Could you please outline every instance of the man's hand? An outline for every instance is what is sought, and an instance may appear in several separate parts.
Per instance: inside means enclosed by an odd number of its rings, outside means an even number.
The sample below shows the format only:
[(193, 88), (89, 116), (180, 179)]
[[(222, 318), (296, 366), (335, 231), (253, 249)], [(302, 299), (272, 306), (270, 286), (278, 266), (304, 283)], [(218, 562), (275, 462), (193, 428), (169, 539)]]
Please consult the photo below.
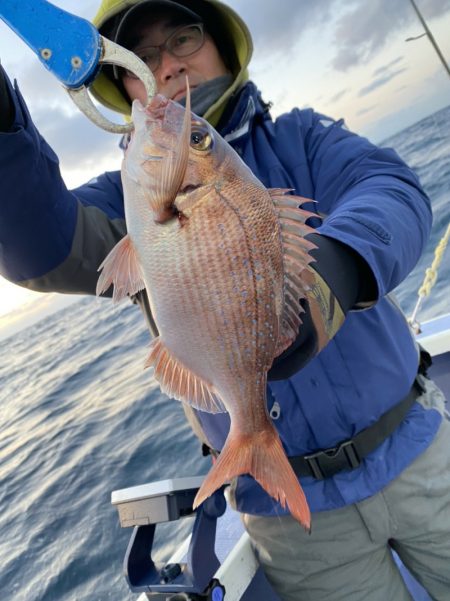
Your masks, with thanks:
[(3, 132), (4, 133), (9, 132), (13, 123), (14, 119), (14, 109), (13, 105), (8, 89), (6, 81), (6, 75), (0, 61), (0, 133)]

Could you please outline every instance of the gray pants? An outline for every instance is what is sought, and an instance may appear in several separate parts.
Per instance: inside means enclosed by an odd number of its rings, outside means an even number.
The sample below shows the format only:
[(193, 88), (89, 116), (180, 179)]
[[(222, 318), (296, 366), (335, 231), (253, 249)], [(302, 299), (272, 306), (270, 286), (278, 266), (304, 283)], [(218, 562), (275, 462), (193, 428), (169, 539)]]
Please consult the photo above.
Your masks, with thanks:
[[(244, 515), (243, 520), (268, 580), (283, 601), (411, 601), (411, 596), (406, 587), (389, 548), (389, 542), (410, 571), (436, 601), (450, 601), (450, 422), (445, 418), (436, 437), (428, 449), (394, 481), (379, 493), (359, 503), (336, 510), (313, 514), (313, 528), (311, 536), (291, 517), (273, 518)], [(430, 403), (429, 394), (423, 404)]]

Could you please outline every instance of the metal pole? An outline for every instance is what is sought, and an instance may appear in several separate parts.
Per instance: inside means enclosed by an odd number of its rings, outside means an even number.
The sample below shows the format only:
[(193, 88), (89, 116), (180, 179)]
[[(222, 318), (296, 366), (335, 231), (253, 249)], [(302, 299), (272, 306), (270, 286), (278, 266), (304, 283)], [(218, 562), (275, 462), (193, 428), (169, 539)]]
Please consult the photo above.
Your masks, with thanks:
[(450, 76), (450, 68), (443, 55), (436, 41), (428, 27), (414, 0), (410, 0), (411, 3), (418, 17), (424, 28), (427, 35), (437, 54), (449, 76)]

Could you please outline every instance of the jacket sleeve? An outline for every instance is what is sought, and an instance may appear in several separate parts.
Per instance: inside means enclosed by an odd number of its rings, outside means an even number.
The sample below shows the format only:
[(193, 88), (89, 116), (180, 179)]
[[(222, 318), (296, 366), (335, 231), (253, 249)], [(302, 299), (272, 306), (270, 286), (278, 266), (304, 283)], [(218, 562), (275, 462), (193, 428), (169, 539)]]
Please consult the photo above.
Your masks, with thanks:
[(311, 111), (303, 111), (302, 121), (307, 120), (307, 131), (305, 142), (315, 199), (318, 203), (318, 210), (326, 216), (319, 230), (322, 234), (335, 239), (356, 251), (370, 267), (378, 288), (378, 298), (392, 291), (406, 277), (416, 264), (429, 237), (432, 221), (430, 201), (421, 186), (417, 176), (400, 158), (393, 149), (376, 147), (366, 139), (349, 132), (341, 121), (336, 122)]
[(72, 191), (67, 190), (60, 173), (58, 158), (36, 129), (17, 86), (13, 88), (8, 80), (9, 91), (14, 104), (14, 122), (9, 132), (0, 133), (0, 176), (2, 184), (0, 195), (0, 274), (15, 284), (39, 291), (54, 291), (66, 293), (95, 293), (95, 287), (98, 276), (97, 269), (108, 252), (125, 233), (122, 190), (119, 172), (104, 174), (95, 180)]
[[(316, 200), (318, 212), (323, 215), (323, 223), (317, 227), (321, 235), (313, 234), (308, 236), (317, 248), (311, 252), (314, 258), (310, 272), (311, 282), (304, 299), (301, 328), (296, 341), (276, 360), (269, 373), (269, 380), (285, 379), (296, 373), (321, 351), (342, 326), (348, 311), (372, 306), (378, 298), (389, 292), (405, 278), (418, 260), (428, 237), (431, 224), (430, 204), (415, 175), (401, 160), (393, 150), (377, 148), (368, 141), (347, 131), (341, 122), (335, 122), (311, 111), (294, 111), (294, 118), (299, 119), (297, 134), (302, 146), (297, 154), (286, 148), (295, 166), (291, 173), (295, 173), (301, 193)], [(286, 130), (284, 140), (289, 140)]]

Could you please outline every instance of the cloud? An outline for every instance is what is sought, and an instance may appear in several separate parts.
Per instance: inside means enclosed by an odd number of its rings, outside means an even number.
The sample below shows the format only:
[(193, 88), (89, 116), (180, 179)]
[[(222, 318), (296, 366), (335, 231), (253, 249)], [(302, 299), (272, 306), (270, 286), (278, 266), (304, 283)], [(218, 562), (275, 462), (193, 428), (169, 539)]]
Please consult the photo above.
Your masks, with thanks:
[(393, 79), (406, 70), (406, 68), (402, 68), (395, 71), (387, 74), (373, 81), (368, 85), (364, 87), (359, 91), (358, 96), (361, 97), (366, 95), (386, 84)]
[(373, 106), (366, 107), (356, 112), (357, 115), (360, 116), (364, 115), (371, 112), (372, 111), (378, 107), (375, 105), (371, 105)]
[(304, 32), (331, 21), (333, 7), (337, 4), (337, 0), (321, 0), (317, 2), (309, 0), (287, 0), (267, 1), (262, 3), (257, 0), (227, 0), (230, 5), (243, 19), (250, 29), (258, 56), (266, 59), (268, 55), (286, 53), (290, 51), (292, 47)]
[(91, 170), (97, 165), (101, 164), (108, 160), (118, 159), (116, 169), (120, 166), (119, 161), (122, 154), (118, 147), (120, 137), (102, 130), (88, 120), (86, 116), (77, 110), (75, 114), (67, 116), (61, 107), (55, 107), (51, 110), (41, 109), (34, 112), (33, 118), (40, 132), (56, 153), (60, 159), (62, 168), (69, 171), (86, 169)]
[[(323, 0), (317, 1), (301, 0), (225, 0), (240, 14), (251, 30), (257, 49), (254, 65), (256, 80), (262, 86), (264, 98), (276, 98), (276, 104), (286, 110), (293, 104), (311, 103), (311, 95), (317, 96), (322, 104), (329, 94), (333, 96), (331, 102), (336, 103), (342, 98), (344, 86), (348, 86), (348, 95), (344, 98), (350, 107), (354, 99), (354, 91), (359, 89), (363, 96), (397, 76), (394, 71), (403, 65), (401, 57), (386, 60), (387, 64), (374, 72), (370, 83), (371, 71), (361, 70), (360, 83), (355, 85), (351, 68), (365, 63), (396, 39), (401, 41), (408, 36), (421, 33), (422, 27), (408, 0)], [(21, 42), (19, 49), (16, 37), (10, 45), (0, 28), (0, 53), (7, 62), (6, 69), (18, 78), (34, 119), (45, 137), (55, 149), (66, 170), (89, 168), (101, 170), (107, 157), (119, 157), (116, 153), (118, 137), (103, 132), (92, 125), (81, 115), (61, 87)], [(100, 0), (52, 0), (67, 11), (92, 19)], [(420, 7), (431, 28), (435, 25), (430, 20), (449, 12), (450, 0), (420, 0)], [(310, 80), (291, 77), (298, 65), (311, 72), (312, 85), (307, 86), (303, 83)], [(327, 63), (330, 67), (337, 65), (341, 73), (336, 74), (326, 68)], [(344, 70), (350, 70), (348, 79), (340, 75)], [(328, 83), (326, 91), (320, 89), (324, 80)], [(302, 54), (300, 58), (298, 41), (302, 43)], [(30, 60), (21, 60), (26, 53)]]
[[(41, 134), (59, 157), (62, 169), (66, 172), (88, 170), (86, 180), (97, 174), (107, 162), (115, 163), (115, 168), (119, 168), (122, 154), (118, 147), (120, 136), (106, 132), (95, 125), (77, 108), (65, 90), (45, 68), (36, 61), (32, 61), (13, 74), (17, 79), (20, 91), (25, 99), (33, 121)], [(104, 115), (118, 123), (123, 123), (121, 116), (105, 109), (100, 108)]]
[[(108, 161), (119, 168), (122, 153), (118, 147), (120, 136), (102, 130), (89, 121), (74, 104), (63, 87), (56, 79), (22, 42), (13, 38), (18, 47), (18, 53), (9, 53), (4, 65), (11, 79), (17, 79), (20, 90), (24, 97), (33, 120), (39, 131), (59, 157), (62, 169), (65, 173), (76, 172), (82, 177), (82, 170), (89, 171), (86, 179), (98, 174)], [(52, 3), (66, 11), (91, 20), (97, 11), (100, 0), (85, 0), (81, 3), (77, 0), (52, 0)], [(102, 108), (101, 112), (110, 119), (118, 123), (123, 123), (122, 116)]]
[(100, 0), (84, 0), (81, 2), (78, 0), (52, 0), (52, 3), (58, 6), (64, 10), (82, 17), (86, 19), (91, 20), (96, 13), (100, 4)]
[(387, 64), (378, 68), (373, 72), (373, 76), (375, 77), (379, 75), (381, 75), (386, 71), (387, 71), (395, 65), (404, 60), (403, 56), (399, 57), (398, 57)]
[[(255, 47), (255, 63), (260, 63), (267, 69), (268, 63), (293, 60), (292, 52), (298, 42), (308, 40), (308, 36), (317, 31), (327, 45), (326, 51), (330, 56), (329, 67), (343, 73), (354, 67), (366, 64), (394, 40), (405, 39), (407, 36), (423, 32), (423, 28), (409, 0), (345, 0), (322, 0), (314, 2), (310, 0), (278, 0), (274, 2), (264, 2), (264, 11), (257, 8), (258, 0), (229, 0), (230, 5), (235, 9), (247, 24), (252, 34)], [(450, 12), (450, 0), (420, 0), (420, 10), (432, 29), (430, 21)], [(386, 68), (394, 66), (402, 61), (402, 57), (398, 56)], [(384, 74), (380, 72), (373, 75), (377, 78)]]
[[(423, 29), (411, 4), (403, 0), (390, 0), (388, 4), (385, 0), (371, 0), (371, 2), (357, 2), (352, 9), (347, 10), (338, 20), (335, 34), (336, 54), (331, 64), (336, 70), (344, 71), (356, 65), (363, 64), (372, 58), (376, 52), (380, 51), (394, 36), (398, 38), (408, 26), (414, 25), (419, 34)], [(450, 3), (446, 0), (422, 0), (420, 8), (425, 20), (441, 16), (450, 11)]]
[(346, 95), (349, 91), (348, 89), (343, 89), (335, 94), (334, 96), (330, 98), (329, 102), (334, 103), (339, 101), (342, 97)]

